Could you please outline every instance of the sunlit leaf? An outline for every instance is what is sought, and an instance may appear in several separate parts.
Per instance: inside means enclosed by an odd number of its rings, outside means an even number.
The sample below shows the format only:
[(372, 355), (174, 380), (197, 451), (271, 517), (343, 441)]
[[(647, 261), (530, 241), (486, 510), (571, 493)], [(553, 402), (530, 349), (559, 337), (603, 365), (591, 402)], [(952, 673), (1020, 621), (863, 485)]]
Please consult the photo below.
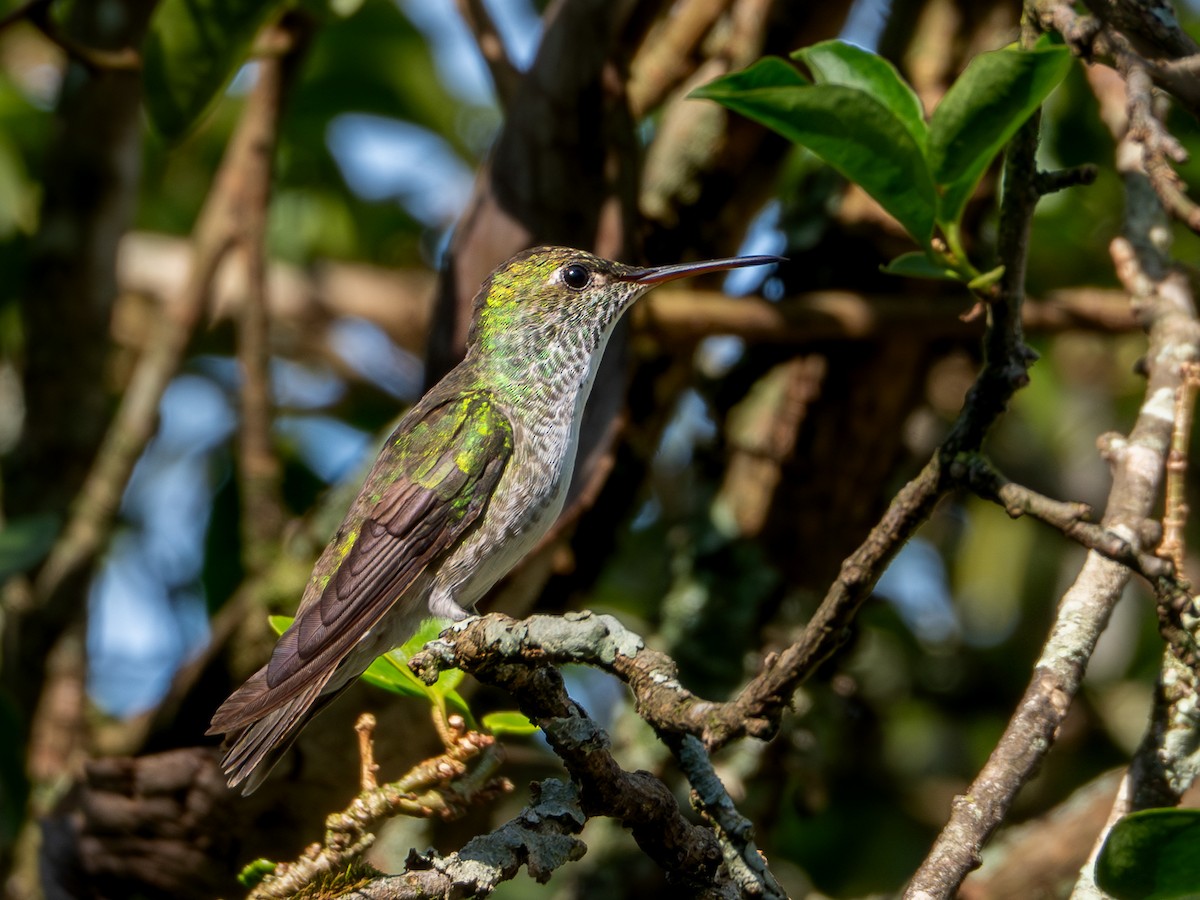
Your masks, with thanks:
[(1042, 46), (1037, 49), (1023, 50), (1011, 47), (976, 56), (949, 89), (933, 113), (929, 125), (929, 165), (941, 192), (938, 221), (945, 223), (958, 222), (967, 201), (992, 160), (1067, 73), (1072, 59), (1070, 51), (1060, 46)]
[(987, 272), (981, 274), (972, 279), (968, 283), (968, 287), (973, 290), (983, 290), (989, 288), (998, 282), (1004, 273), (1005, 268), (1002, 264)]
[(836, 84), (807, 85), (799, 75), (785, 74), (777, 61), (765, 60), (745, 71), (726, 76), (693, 92), (692, 97), (708, 98), (767, 126), (808, 149), (865, 190), (923, 246), (929, 245), (937, 199), (922, 149), (899, 118), (865, 91)]
[(280, 0), (162, 0), (155, 10), (142, 49), (144, 94), (149, 118), (159, 132), (169, 140), (178, 140), (188, 132), (222, 91), (245, 60), (254, 37), (260, 28), (281, 5)]
[(1200, 896), (1200, 809), (1151, 809), (1133, 813), (1118, 821), (1107, 838), (1096, 863), (1095, 874), (1098, 886), (1117, 900), (1178, 900)]
[(904, 277), (911, 277), (944, 280), (961, 280), (958, 274), (953, 269), (941, 264), (924, 252), (912, 252), (903, 254), (895, 258), (885, 265), (880, 267), (883, 273)]
[(528, 719), (524, 714), (517, 711), (498, 711), (483, 716), (481, 723), (487, 730), (496, 735), (507, 735), (518, 736), (532, 734), (538, 731), (538, 726)]
[(810, 69), (817, 84), (835, 84), (862, 90), (886, 108), (902, 122), (919, 147), (925, 147), (927, 140), (927, 131), (920, 99), (891, 63), (878, 55), (839, 40), (830, 40), (793, 52), (792, 58), (801, 61)]
[(246, 865), (237, 875), (237, 880), (241, 886), (250, 889), (261, 883), (266, 876), (273, 873), (277, 867), (277, 863), (265, 858), (259, 858)]
[(405, 661), (396, 657), (396, 651), (392, 651), (375, 659), (362, 675), (362, 681), (393, 693), (429, 699), (432, 692), (430, 687), (426, 685), (411, 672)]

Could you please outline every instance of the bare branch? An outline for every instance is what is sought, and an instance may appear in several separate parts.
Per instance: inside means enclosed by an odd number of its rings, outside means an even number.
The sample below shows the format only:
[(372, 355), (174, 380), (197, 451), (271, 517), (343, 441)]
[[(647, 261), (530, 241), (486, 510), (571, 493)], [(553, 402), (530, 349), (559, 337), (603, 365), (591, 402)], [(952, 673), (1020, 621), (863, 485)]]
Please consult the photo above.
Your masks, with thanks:
[(753, 824), (739, 812), (722, 784), (702, 743), (688, 734), (675, 743), (672, 748), (683, 772), (692, 786), (694, 804), (714, 823), (727, 868), (743, 896), (786, 900), (786, 893), (769, 869), (765, 859), (754, 842)]
[[(1008, 480), (979, 454), (964, 454), (955, 464), (954, 475), (979, 495), (1000, 505), (1013, 518), (1029, 515), (1059, 530), (1067, 537), (1113, 561), (1121, 563), (1142, 576), (1153, 585), (1158, 579), (1172, 576), (1175, 570), (1168, 560), (1150, 552), (1142, 551), (1119, 534), (1090, 521), (1091, 510), (1086, 504), (1057, 501)], [(1141, 543), (1145, 544), (1149, 528), (1137, 528)], [(1153, 526), (1151, 519), (1143, 524)]]
[(379, 767), (375, 761), (372, 736), (377, 721), (373, 714), (364, 712), (359, 718), (355, 725), (355, 730), (358, 737), (360, 758), (360, 780), (363, 791), (372, 791), (378, 787), (377, 774)]

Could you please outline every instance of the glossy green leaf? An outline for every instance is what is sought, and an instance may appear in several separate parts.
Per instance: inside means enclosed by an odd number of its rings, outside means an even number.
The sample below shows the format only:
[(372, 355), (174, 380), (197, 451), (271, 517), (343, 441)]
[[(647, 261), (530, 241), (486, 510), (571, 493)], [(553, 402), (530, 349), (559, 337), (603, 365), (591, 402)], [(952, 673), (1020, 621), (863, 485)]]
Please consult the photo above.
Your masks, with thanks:
[(1005, 271), (1005, 267), (1002, 264), (989, 271), (980, 274), (968, 282), (968, 287), (973, 290), (983, 290), (989, 288), (999, 282)]
[(277, 867), (277, 863), (265, 858), (259, 858), (246, 865), (237, 876), (238, 883), (243, 887), (250, 889), (261, 883), (266, 876), (272, 874)]
[[(403, 645), (376, 658), (360, 677), (367, 683), (392, 693), (423, 698), (438, 703), (438, 698), (469, 717), (470, 713), (466, 702), (455, 690), (465, 675), (459, 668), (442, 671), (434, 685), (426, 685), (409, 668), (408, 661), (430, 641), (434, 640), (450, 624), (450, 620), (433, 618), (424, 620), (416, 633)], [(269, 616), (269, 622), (276, 634), (282, 634), (294, 621), (293, 617), (280, 615)]]
[(500, 711), (485, 715), (482, 719), (482, 724), (487, 730), (496, 735), (505, 735), (520, 736), (532, 734), (538, 731), (538, 726), (521, 713), (517, 711)]
[(936, 197), (924, 154), (901, 120), (863, 90), (837, 85), (812, 85), (796, 84), (774, 87), (744, 87), (748, 83), (756, 83), (762, 80), (749, 70), (719, 79), (694, 92), (692, 96), (710, 99), (769, 127), (794, 142), (803, 145), (862, 188), (905, 227), (922, 246), (927, 246), (932, 235)]
[(449, 695), (461, 680), (463, 673), (458, 670), (443, 671), (434, 685), (427, 685), (412, 672), (407, 662), (430, 641), (434, 640), (451, 623), (445, 619), (425, 619), (416, 632), (401, 646), (376, 659), (363, 675), (365, 681), (396, 693), (431, 698), (441, 697), (449, 699)]
[(779, 87), (802, 87), (811, 86), (812, 82), (792, 64), (780, 57), (768, 56), (757, 61), (745, 69), (722, 77), (693, 91), (689, 96), (695, 98), (719, 99), (713, 91), (724, 93), (742, 92), (760, 88)]
[(918, 145), (923, 148), (927, 142), (927, 131), (923, 109), (920, 99), (891, 63), (878, 55), (839, 40), (829, 40), (794, 52), (791, 57), (802, 62), (810, 69), (816, 84), (835, 84), (862, 90), (890, 111), (905, 127)]
[(419, 697), (429, 699), (433, 691), (412, 673), (404, 659), (397, 658), (398, 651), (392, 651), (375, 659), (362, 675), (362, 680), (371, 685), (391, 692), (407, 696)]
[(959, 275), (952, 269), (932, 258), (924, 252), (912, 252), (900, 255), (879, 269), (884, 273), (904, 277), (924, 278), (942, 280), (961, 280)]
[(1071, 54), (1065, 47), (1045, 46), (1038, 49), (1024, 51), (1011, 47), (976, 56), (950, 88), (933, 113), (929, 125), (929, 163), (934, 179), (942, 192), (938, 220), (943, 223), (957, 222), (983, 174), (997, 154), (1065, 76), (1071, 65)]
[(51, 514), (38, 514), (9, 520), (0, 532), (0, 579), (5, 579), (32, 568), (40, 562), (50, 550), (59, 532), (59, 519)]
[(1118, 900), (1178, 900), (1200, 896), (1200, 809), (1151, 809), (1131, 814), (1120, 820), (1111, 831), (1096, 862), (1095, 873), (1097, 883), (1105, 892)]
[(144, 94), (149, 118), (157, 130), (169, 140), (179, 140), (190, 130), (219, 95), (245, 60), (256, 33), (281, 5), (280, 0), (162, 0), (154, 12), (142, 49)]

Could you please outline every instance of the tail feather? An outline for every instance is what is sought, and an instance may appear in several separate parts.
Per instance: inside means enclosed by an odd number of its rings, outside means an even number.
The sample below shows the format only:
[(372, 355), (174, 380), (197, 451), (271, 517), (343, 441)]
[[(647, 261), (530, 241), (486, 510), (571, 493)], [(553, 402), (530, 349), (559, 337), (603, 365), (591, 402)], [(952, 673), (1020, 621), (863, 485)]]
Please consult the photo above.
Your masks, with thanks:
[(260, 712), (270, 689), (266, 682), (266, 667), (252, 677), (219, 708), (213, 718), (208, 734), (226, 733), (225, 750), (222, 765), (230, 787), (236, 787), (244, 782), (242, 792), (245, 796), (256, 790), (289, 748), (307, 722), (340, 693), (344, 687), (322, 695), (328, 677), (313, 680), (303, 691), (279, 706)]

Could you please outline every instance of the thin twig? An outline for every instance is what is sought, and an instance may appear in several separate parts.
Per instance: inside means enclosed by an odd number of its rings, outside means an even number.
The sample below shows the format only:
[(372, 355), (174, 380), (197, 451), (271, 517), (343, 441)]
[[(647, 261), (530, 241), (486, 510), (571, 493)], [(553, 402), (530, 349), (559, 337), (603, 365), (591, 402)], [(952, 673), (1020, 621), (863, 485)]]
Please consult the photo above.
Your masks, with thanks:
[[(1160, 555), (1140, 550), (1121, 535), (1089, 520), (1092, 511), (1086, 504), (1057, 501), (1007, 479), (980, 454), (964, 454), (955, 464), (955, 476), (980, 496), (1001, 505), (1010, 517), (1031, 516), (1059, 530), (1067, 537), (1113, 561), (1121, 563), (1139, 574), (1153, 585), (1160, 579), (1171, 577), (1176, 570)], [(1148, 529), (1140, 528), (1137, 533), (1142, 537)]]
[[(1136, 4), (1092, 3), (1102, 16), (1079, 15), (1071, 5), (1061, 0), (1033, 0), (1031, 10), (1044, 28), (1057, 30), (1084, 59), (1105, 58), (1126, 81), (1132, 141), (1140, 147), (1146, 174), (1168, 213), (1200, 234), (1200, 206), (1187, 195), (1185, 185), (1171, 164), (1185, 162), (1188, 156), (1181, 143), (1169, 133), (1154, 107), (1154, 85), (1158, 84), (1195, 114), (1200, 114), (1200, 81), (1191, 74), (1195, 43), (1175, 22), (1169, 29), (1162, 18)], [(1119, 29), (1121, 25), (1145, 24), (1130, 38)], [(1148, 38), (1160, 44), (1153, 52), (1162, 55), (1151, 58), (1143, 45)], [(1136, 14), (1137, 23), (1126, 13)]]
[(1146, 174), (1168, 213), (1200, 234), (1200, 206), (1188, 196), (1182, 181), (1170, 162), (1181, 163), (1187, 161), (1187, 153), (1180, 142), (1166, 130), (1165, 124), (1155, 111), (1153, 89), (1149, 72), (1145, 66), (1122, 59), (1117, 62), (1125, 77), (1128, 97), (1131, 141), (1141, 145)]
[(360, 761), (360, 782), (362, 791), (370, 791), (378, 788), (377, 775), (379, 767), (374, 759), (373, 738), (373, 732), (376, 725), (376, 717), (367, 711), (359, 716), (354, 728), (358, 738)]
[(786, 900), (787, 894), (768, 867), (767, 862), (755, 843), (753, 823), (739, 812), (720, 780), (702, 743), (690, 734), (673, 743), (672, 749), (683, 773), (692, 787), (694, 806), (714, 823), (728, 871), (744, 896)]

